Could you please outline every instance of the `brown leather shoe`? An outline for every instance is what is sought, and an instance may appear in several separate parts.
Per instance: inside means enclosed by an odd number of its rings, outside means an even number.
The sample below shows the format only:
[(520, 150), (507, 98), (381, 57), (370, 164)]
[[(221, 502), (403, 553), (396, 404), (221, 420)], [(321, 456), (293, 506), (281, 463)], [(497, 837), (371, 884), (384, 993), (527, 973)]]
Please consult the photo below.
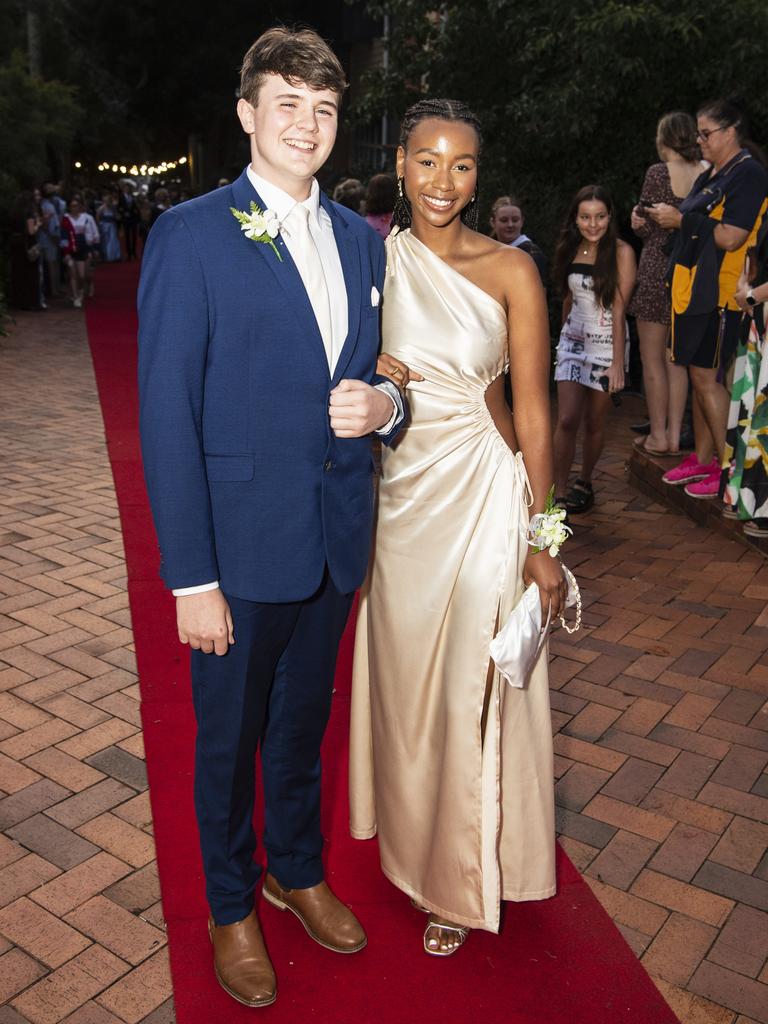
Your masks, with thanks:
[(252, 1007), (268, 1006), (276, 1001), (276, 977), (266, 949), (255, 909), (245, 919), (230, 925), (218, 925), (209, 917), (208, 928), (214, 951), (214, 963), (216, 978), (223, 989), (241, 1004)]
[(263, 894), (266, 901), (281, 910), (289, 910), (300, 920), (310, 937), (324, 947), (335, 952), (349, 954), (361, 950), (367, 943), (367, 937), (361, 925), (350, 909), (337, 898), (324, 881), (310, 888), (296, 889), (286, 889), (268, 872), (263, 885)]

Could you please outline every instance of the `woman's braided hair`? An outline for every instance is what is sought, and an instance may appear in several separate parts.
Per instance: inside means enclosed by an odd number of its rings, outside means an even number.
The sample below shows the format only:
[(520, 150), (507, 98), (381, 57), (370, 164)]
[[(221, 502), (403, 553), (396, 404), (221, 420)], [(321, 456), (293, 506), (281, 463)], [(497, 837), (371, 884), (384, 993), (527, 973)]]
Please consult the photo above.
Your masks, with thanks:
[[(417, 124), (428, 119), (463, 122), (473, 127), (478, 139), (478, 153), (482, 146), (482, 135), (479, 120), (466, 104), (460, 101), (448, 99), (423, 99), (414, 104), (406, 111), (402, 123), (399, 144), (406, 151), (411, 133)], [(411, 204), (406, 195), (401, 177), (398, 181), (398, 197), (393, 211), (392, 226), (402, 229), (410, 227), (412, 220)], [(460, 217), (463, 223), (473, 230), (477, 230), (479, 220), (477, 194), (476, 190), (474, 200), (462, 209)]]

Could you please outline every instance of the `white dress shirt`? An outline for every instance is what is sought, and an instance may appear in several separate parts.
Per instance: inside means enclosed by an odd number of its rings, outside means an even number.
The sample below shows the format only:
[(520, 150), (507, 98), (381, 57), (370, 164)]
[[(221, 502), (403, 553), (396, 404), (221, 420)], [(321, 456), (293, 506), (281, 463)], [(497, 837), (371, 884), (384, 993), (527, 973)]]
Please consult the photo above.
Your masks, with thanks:
[[(330, 217), (320, 204), (320, 190), (317, 180), (313, 179), (309, 197), (300, 204), (309, 210), (309, 230), (319, 254), (328, 290), (332, 332), (330, 343), (324, 339), (330, 372), (332, 376), (348, 332), (348, 301), (341, 263)], [(249, 165), (246, 172), (249, 180), (268, 209), (276, 213), (281, 226), (298, 202), (289, 194), (255, 173)], [(295, 258), (295, 242), (291, 236), (289, 228), (281, 230), (281, 236), (291, 256)], [(300, 262), (295, 260), (300, 273)]]
[[(320, 257), (328, 289), (331, 323), (331, 339), (323, 339), (330, 372), (332, 377), (348, 332), (348, 298), (341, 263), (330, 217), (320, 204), (320, 190), (317, 180), (313, 179), (309, 197), (301, 202), (309, 211), (309, 228)], [(281, 224), (286, 219), (297, 202), (292, 196), (254, 172), (250, 164), (247, 168), (247, 177), (267, 208), (276, 213)], [(392, 418), (375, 433), (383, 435), (389, 432), (404, 415), (404, 408), (400, 393), (394, 384), (388, 381), (375, 386), (390, 397), (394, 406)], [(219, 588), (219, 582), (214, 582), (172, 590), (174, 596), (185, 596)], [(281, 231), (281, 237), (293, 259), (294, 254), (289, 230)], [(297, 261), (299, 273), (301, 264)]]

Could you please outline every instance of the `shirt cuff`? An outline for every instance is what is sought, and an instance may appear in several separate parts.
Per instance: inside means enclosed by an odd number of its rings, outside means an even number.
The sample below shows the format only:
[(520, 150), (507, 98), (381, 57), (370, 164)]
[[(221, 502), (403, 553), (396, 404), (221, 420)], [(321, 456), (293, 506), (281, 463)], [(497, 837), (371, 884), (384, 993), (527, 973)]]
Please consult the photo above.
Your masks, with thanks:
[(392, 415), (387, 423), (382, 427), (374, 432), (379, 435), (384, 436), (391, 432), (400, 422), (404, 416), (404, 410), (403, 401), (401, 393), (394, 383), (388, 381), (384, 381), (374, 386), (388, 395), (392, 401), (395, 407)]
[(173, 589), (172, 593), (174, 597), (187, 596), (210, 591), (219, 588), (219, 581), (215, 581), (209, 583), (190, 587)]

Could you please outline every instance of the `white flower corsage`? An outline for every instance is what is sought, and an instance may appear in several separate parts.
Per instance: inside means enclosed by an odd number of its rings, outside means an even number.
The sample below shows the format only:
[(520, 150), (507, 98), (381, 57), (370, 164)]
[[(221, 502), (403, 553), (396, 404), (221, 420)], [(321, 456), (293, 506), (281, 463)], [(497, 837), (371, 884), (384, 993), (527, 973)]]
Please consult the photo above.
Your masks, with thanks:
[(572, 529), (565, 524), (566, 510), (554, 504), (554, 485), (548, 493), (544, 512), (533, 515), (530, 520), (526, 534), (526, 539), (529, 545), (535, 547), (538, 553), (547, 549), (551, 557), (556, 557), (568, 537), (572, 533)]
[(273, 239), (278, 235), (280, 229), (279, 218), (273, 210), (261, 210), (255, 202), (251, 200), (250, 207), (250, 213), (231, 207), (231, 212), (238, 221), (246, 238), (256, 241), (269, 244), (281, 262), (282, 257), (274, 243)]

